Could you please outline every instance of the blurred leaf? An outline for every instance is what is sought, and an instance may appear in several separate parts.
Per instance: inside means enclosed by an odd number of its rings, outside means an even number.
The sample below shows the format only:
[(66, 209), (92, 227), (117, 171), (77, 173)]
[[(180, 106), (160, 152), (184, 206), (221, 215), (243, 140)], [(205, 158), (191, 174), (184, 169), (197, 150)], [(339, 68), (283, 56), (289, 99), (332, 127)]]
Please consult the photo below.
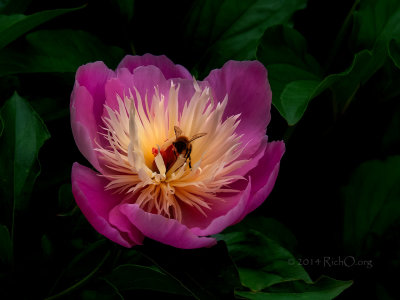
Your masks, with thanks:
[(393, 300), (396, 298), (391, 297), (386, 288), (381, 284), (377, 283), (376, 286), (376, 293), (377, 299), (382, 300)]
[(337, 104), (342, 112), (348, 107), (360, 85), (364, 83), (376, 71), (375, 57), (371, 52), (365, 50), (356, 54), (351, 66), (346, 70), (341, 73), (333, 74), (329, 75), (319, 82), (311, 80), (304, 80), (294, 81), (287, 84), (280, 97), (281, 105), (283, 111), (283, 115), (291, 126), (298, 122), (303, 115), (310, 101), (329, 88), (331, 89)]
[(13, 258), (13, 245), (8, 228), (4, 225), (0, 225), (0, 261), (5, 264), (8, 265), (12, 264)]
[(120, 10), (121, 15), (129, 22), (131, 21), (134, 13), (134, 0), (116, 0), (116, 4), (117, 4)]
[(237, 271), (233, 263), (228, 254), (225, 244), (222, 242), (210, 248), (206, 248), (190, 250), (178, 249), (147, 240), (145, 247), (136, 248), (141, 253), (161, 270), (165, 274), (172, 277), (181, 282), (194, 298), (199, 299), (231, 299), (235, 288), (240, 286)]
[(1, 49), (16, 39), (30, 30), (54, 18), (63, 14), (81, 9), (83, 6), (82, 7), (67, 9), (63, 9), (49, 10), (40, 12), (30, 15), (23, 15), (19, 14), (11, 15), (0, 15), (0, 49)]
[(284, 0), (280, 1), (258, 0), (245, 1), (235, 0), (218, 1), (212, 0), (197, 0), (194, 5), (186, 23), (186, 38), (191, 41), (192, 50), (189, 50), (200, 58), (197, 67), (201, 67), (202, 74), (207, 74), (211, 69), (221, 67), (228, 59), (240, 60), (255, 59), (257, 43), (266, 28), (278, 24), (284, 24), (288, 22), (295, 11), (305, 8), (307, 0)]
[(2, 13), (2, 12), (7, 5), (10, 1), (11, 0), (0, 0), (0, 13)]
[(384, 161), (379, 161), (375, 160), (364, 163), (354, 171), (349, 183), (343, 190), (344, 204), (344, 219), (343, 236), (345, 246), (357, 254), (363, 253), (368, 247), (369, 243), (369, 239), (375, 236), (380, 236), (396, 221), (400, 220), (400, 156), (393, 156)]
[(303, 281), (296, 281), (272, 287), (271, 289), (261, 292), (256, 292), (236, 291), (235, 294), (246, 299), (255, 300), (263, 299), (282, 300), (312, 299), (325, 300), (329, 300), (334, 298), (351, 286), (352, 282), (350, 281), (340, 281), (324, 276), (314, 283), (308, 284)]
[(47, 257), (52, 255), (53, 251), (54, 251), (52, 243), (49, 239), (47, 235), (43, 235), (41, 239), (41, 246), (43, 254), (43, 255)]
[[(358, 11), (354, 15), (354, 25), (351, 40), (358, 49), (366, 47), (372, 51), (373, 57), (373, 62), (368, 63), (371, 75), (384, 64), (386, 58), (389, 50), (389, 44), (393, 38), (397, 39), (400, 35), (400, 2), (396, 0), (383, 0), (379, 1), (371, 0), (365, 0), (360, 3)], [(395, 49), (396, 45), (391, 43), (391, 46)]]
[(124, 300), (124, 296), (123, 298), (122, 295), (118, 295), (116, 291), (108, 284), (104, 284), (104, 282), (103, 281), (101, 286), (96, 286), (96, 290), (92, 290), (86, 289), (81, 292), (79, 296), (79, 299), (84, 300), (114, 300), (112, 299), (119, 300)]
[(396, 38), (398, 39), (393, 39), (390, 41), (389, 48), (389, 54), (395, 65), (399, 68), (400, 68), (400, 38)]
[[(304, 37), (296, 30), (288, 26), (280, 25), (276, 25), (267, 29), (260, 40), (257, 50), (257, 59), (264, 63), (267, 67), (276, 64), (282, 64), (297, 68), (309, 73), (311, 77), (309, 79), (320, 78), (321, 69), (318, 63), (307, 51), (307, 43)], [(297, 79), (308, 79), (301, 77)]]
[(384, 153), (389, 154), (395, 154), (400, 153), (400, 105), (398, 105), (392, 109), (392, 115), (387, 127), (386, 127), (382, 136), (382, 146)]
[(96, 265), (92, 270), (90, 270), (92, 271), (82, 278), (77, 282), (76, 282), (72, 285), (58, 293), (46, 298), (47, 300), (60, 298), (73, 292), (80, 289), (83, 286), (90, 280), (93, 278), (93, 277), (100, 269), (107, 260), (109, 257), (112, 251), (108, 251)]
[(0, 52), (0, 75), (19, 73), (52, 72), (75, 72), (80, 65), (99, 60), (102, 60), (111, 67), (115, 66), (119, 62), (123, 56), (123, 50), (117, 47), (109, 46), (105, 45), (96, 37), (87, 32), (75, 30), (42, 30), (27, 35), (26, 38), (28, 45), (24, 51), (18, 52), (13, 49)]
[(393, 37), (398, 37), (400, 30), (400, 2), (397, 0), (382, 0), (378, 1), (374, 0), (364, 0), (360, 2), (360, 6), (354, 15), (354, 25), (351, 40), (355, 42), (356, 46), (360, 49), (365, 47), (371, 49), (378, 43), (390, 41)]
[(286, 92), (285, 104), (283, 103), (282, 94), (289, 83), (294, 82), (301, 81), (305, 87), (308, 82), (315, 82), (321, 80), (321, 71), (319, 65), (312, 56), (307, 53), (307, 48), (306, 41), (301, 34), (292, 28), (286, 26), (278, 25), (267, 29), (261, 39), (257, 51), (257, 58), (265, 65), (268, 70), (268, 76), (272, 91), (273, 99), (273, 103), (280, 113), (288, 122), (291, 125), (295, 123), (300, 119), (306, 108), (308, 103), (303, 90), (303, 96), (298, 96), (297, 99), (290, 99), (291, 94), (290, 89)]
[(280, 25), (267, 29), (260, 42), (257, 52), (257, 57), (267, 68), (269, 72), (269, 78), (273, 95), (273, 103), (280, 113), (287, 121), (289, 125), (294, 125), (301, 119), (310, 101), (329, 88), (333, 91), (336, 102), (343, 111), (349, 104), (360, 85), (370, 78), (380, 64), (380, 56), (376, 57), (370, 52), (366, 50), (360, 52), (355, 55), (352, 65), (342, 73), (332, 74), (323, 78), (318, 63), (306, 52), (306, 42), (302, 36), (298, 32), (291, 28)]
[(38, 113), (47, 124), (47, 122), (69, 117), (69, 106), (67, 101), (59, 101), (64, 99), (59, 99), (53, 98), (39, 98), (29, 102), (32, 106)]
[(79, 278), (85, 277), (85, 275), (93, 273), (91, 271), (95, 269), (99, 266), (99, 261), (101, 262), (100, 265), (104, 262), (104, 255), (108, 256), (110, 254), (106, 246), (107, 246), (105, 239), (102, 239), (97, 241), (90, 244), (85, 243), (85, 246), (82, 251), (73, 258), (68, 264), (60, 273), (56, 279), (52, 287), (49, 292), (49, 294), (53, 294), (55, 292), (60, 290), (60, 288), (65, 288), (67, 284), (73, 284)]
[(0, 174), (1, 186), (4, 196), (4, 200), (9, 201), (5, 205), (10, 213), (13, 210), (21, 210), (27, 207), (29, 202), (30, 194), (36, 179), (40, 171), (40, 167), (37, 159), (39, 151), (45, 141), (51, 137), (45, 125), (39, 116), (32, 108), (27, 101), (15, 93), (4, 105), (0, 111), (0, 115), (4, 123), (4, 128), (3, 133), (0, 139), (1, 143), (0, 154)]
[(244, 220), (233, 226), (227, 228), (223, 233), (235, 232), (242, 231), (251, 230), (255, 230), (263, 234), (268, 238), (273, 240), (278, 243), (285, 248), (291, 251), (297, 247), (297, 241), (295, 237), (289, 229), (275, 219), (261, 216), (247, 216)]
[(309, 276), (302, 266), (298, 263), (294, 256), (287, 250), (274, 241), (268, 238), (256, 230), (247, 230), (247, 231), (227, 233), (217, 235), (219, 239), (223, 239), (227, 244), (229, 252), (238, 267), (240, 278), (243, 285), (255, 291), (261, 290), (275, 284), (288, 281), (299, 280), (303, 280), (308, 283), (312, 282)]
[(359, 87), (366, 83), (370, 78), (382, 65), (382, 56), (378, 55), (378, 53), (374, 51), (363, 50), (355, 54), (352, 64), (347, 70), (341, 73), (330, 75), (324, 79), (328, 85), (330, 80), (333, 83), (330, 87), (333, 93), (335, 101), (341, 111), (344, 112), (352, 100)]
[[(400, 35), (400, 2), (396, 0), (383, 0), (379, 1), (371, 0), (360, 1), (359, 9), (354, 14), (353, 30), (351, 37), (351, 41), (356, 49), (368, 48), (371, 52), (371, 60), (362, 65), (363, 75), (362, 81), (364, 82), (368, 79), (379, 69), (383, 66), (387, 58), (388, 54), (392, 54), (391, 56), (396, 64), (396, 42), (390, 42), (394, 39), (398, 39)], [(350, 80), (343, 83), (346, 90), (349, 86), (356, 87), (357, 82)], [(338, 87), (336, 92), (340, 93), (340, 87)]]
[(121, 292), (129, 290), (142, 289), (147, 290), (151, 290), (173, 294), (186, 295), (190, 295), (190, 293), (176, 280), (168, 276), (159, 270), (150, 267), (128, 264), (130, 265), (122, 265), (113, 270), (111, 274), (105, 277), (105, 279)]
[(85, 246), (81, 252), (72, 259), (64, 270), (61, 276), (74, 280), (78, 276), (82, 276), (86, 274), (96, 266), (101, 259), (108, 250), (106, 240), (102, 239), (97, 241), (90, 244), (89, 245), (86, 241)]
[(59, 212), (64, 214), (69, 212), (76, 207), (76, 205), (72, 192), (72, 188), (71, 184), (64, 184), (59, 188), (58, 195), (58, 210)]
[(7, 15), (19, 13), (23, 13), (28, 7), (32, 0), (0, 0), (0, 14), (5, 14)]

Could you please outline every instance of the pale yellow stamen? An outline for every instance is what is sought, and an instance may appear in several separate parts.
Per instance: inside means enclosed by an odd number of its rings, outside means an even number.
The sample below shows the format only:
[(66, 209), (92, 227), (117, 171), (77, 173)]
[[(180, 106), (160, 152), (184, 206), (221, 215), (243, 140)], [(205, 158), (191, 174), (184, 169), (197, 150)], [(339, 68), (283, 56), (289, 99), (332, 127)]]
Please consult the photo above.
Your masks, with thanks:
[[(224, 201), (221, 197), (221, 193), (237, 193), (228, 186), (235, 181), (244, 178), (231, 173), (242, 166), (248, 161), (238, 159), (243, 149), (240, 138), (235, 132), (240, 120), (238, 115), (221, 120), (228, 101), (228, 97), (214, 104), (208, 87), (202, 89), (194, 79), (194, 95), (185, 103), (180, 115), (178, 104), (179, 87), (172, 82), (168, 94), (168, 105), (164, 95), (159, 93), (159, 88), (155, 87), (150, 106), (146, 95), (144, 100), (137, 90), (131, 91), (122, 99), (117, 94), (118, 111), (105, 106), (108, 116), (103, 117), (105, 133), (103, 133), (107, 146), (96, 148), (101, 154), (105, 167), (102, 175), (110, 181), (106, 188), (122, 194), (126, 201), (133, 201), (146, 211), (182, 221), (182, 207), (196, 210), (205, 217), (216, 201)], [(206, 135), (194, 141), (191, 155), (192, 169), (188, 168), (188, 162), (181, 153), (173, 166), (167, 169), (160, 151), (167, 149), (175, 139), (174, 126), (179, 126), (185, 136), (190, 137), (199, 133), (207, 133)], [(152, 152), (153, 148), (159, 149), (155, 157)], [(157, 173), (152, 167), (153, 161), (157, 167)]]

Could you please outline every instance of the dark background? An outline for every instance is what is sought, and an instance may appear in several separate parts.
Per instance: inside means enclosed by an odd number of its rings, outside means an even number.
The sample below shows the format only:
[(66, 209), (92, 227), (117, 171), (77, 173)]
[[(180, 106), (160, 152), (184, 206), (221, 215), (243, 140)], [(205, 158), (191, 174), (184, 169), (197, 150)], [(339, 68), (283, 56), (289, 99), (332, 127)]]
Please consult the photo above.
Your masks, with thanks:
[[(184, 252), (146, 240), (144, 250), (127, 250), (102, 239), (90, 226), (75, 206), (70, 190), (70, 172), (72, 163), (76, 161), (88, 165), (75, 146), (69, 125), (69, 98), (74, 82), (74, 70), (81, 64), (94, 60), (105, 60), (110, 68), (114, 68), (125, 54), (164, 54), (176, 63), (182, 64), (200, 79), (209, 72), (208, 65), (202, 69), (198, 48), (194, 47), (198, 37), (187, 32), (187, 25), (193, 17), (196, 1), (135, 1), (134, 6), (124, 6), (125, 1), (17, 1), (20, 5), (12, 13), (32, 14), (45, 10), (86, 6), (78, 10), (62, 15), (41, 25), (30, 31), (67, 29), (88, 31), (103, 44), (122, 48), (121, 52), (97, 53), (75, 58), (70, 64), (71, 71), (17, 71), (0, 74), (0, 100), (2, 105), (17, 91), (20, 96), (28, 101), (44, 121), (51, 136), (39, 152), (41, 171), (34, 187), (28, 209), (15, 213), (14, 264), (1, 269), (2, 290), (9, 300), (18, 295), (27, 299), (43, 298), (56, 294), (81, 281), (99, 262), (106, 253), (110, 253), (99, 272), (66, 294), (66, 297), (80, 297), (85, 299), (116, 298), (111, 287), (105, 288), (100, 278), (108, 276), (117, 265), (132, 263), (148, 266), (156, 265), (179, 278), (187, 271), (183, 266), (191, 261), (202, 262), (196, 266), (198, 279), (204, 289), (218, 298), (233, 298), (233, 288), (237, 288), (237, 277), (232, 279), (220, 273), (222, 269), (231, 270), (230, 256), (222, 242), (214, 249), (203, 249)], [(355, 194), (374, 193), (375, 189), (388, 189), (391, 199), (400, 201), (398, 187), (385, 185), (385, 176), (392, 173), (400, 179), (392, 169), (399, 167), (398, 163), (386, 163), (388, 158), (400, 154), (399, 70), (387, 56), (382, 64), (366, 81), (361, 82), (350, 105), (344, 110), (336, 110), (330, 90), (326, 90), (311, 101), (304, 115), (297, 124), (290, 127), (276, 108), (272, 107), (272, 119), (267, 131), (270, 140), (286, 140), (286, 150), (274, 190), (263, 205), (252, 213), (251, 217), (268, 217), (279, 221), (293, 233), (297, 241), (291, 251), (314, 280), (324, 275), (340, 280), (354, 280), (353, 285), (341, 294), (338, 299), (370, 298), (383, 299), (396, 299), (399, 295), (395, 277), (388, 274), (399, 274), (399, 218), (387, 217), (381, 207), (375, 207), (377, 219), (391, 220), (384, 230), (373, 231), (374, 221), (362, 247), (344, 242), (345, 231), (349, 229), (345, 217), (348, 201), (357, 201), (346, 187), (354, 185)], [(362, 50), (360, 45), (353, 46), (352, 17), (344, 31), (342, 40), (335, 49), (338, 33), (353, 5), (353, 1), (309, 0), (305, 9), (296, 11), (287, 23), (305, 37), (308, 52), (321, 64), (324, 75), (339, 73), (349, 68), (357, 51)], [(373, 268), (362, 266), (331, 266), (314, 263), (317, 259), (346, 257), (351, 256), (358, 261), (372, 261)], [(0, 72), (10, 52), (31, 54), (25, 40), (21, 37), (8, 45), (0, 54)], [(126, 299), (153, 295), (175, 299), (176, 295), (141, 287), (137, 289), (121, 292)], [(379, 160), (386, 165), (371, 170), (367, 168), (354, 175), (360, 165), (372, 160)], [(363, 210), (370, 212), (369, 199), (367, 195), (357, 208), (362, 219)], [(4, 210), (2, 224), (8, 225), (10, 220)], [(399, 205), (395, 204), (390, 211), (397, 214)], [(379, 183), (364, 187), (365, 182)], [(213, 266), (215, 270), (200, 270)], [(175, 262), (177, 255), (183, 258)], [(223, 65), (214, 64), (213, 69)]]

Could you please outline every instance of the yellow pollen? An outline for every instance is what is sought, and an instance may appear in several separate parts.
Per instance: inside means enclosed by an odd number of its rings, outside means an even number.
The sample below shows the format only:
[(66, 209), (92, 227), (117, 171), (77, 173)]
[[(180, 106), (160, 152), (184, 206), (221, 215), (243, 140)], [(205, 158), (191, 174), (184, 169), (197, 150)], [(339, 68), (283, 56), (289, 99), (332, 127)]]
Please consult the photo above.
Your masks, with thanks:
[[(220, 102), (214, 103), (208, 87), (201, 89), (194, 79), (194, 92), (191, 99), (187, 99), (183, 107), (178, 107), (179, 87), (172, 82), (167, 96), (160, 93), (158, 87), (154, 87), (154, 95), (150, 101), (145, 94), (143, 98), (136, 88), (122, 98), (117, 94), (118, 109), (114, 110), (105, 104), (104, 129), (104, 143), (95, 150), (100, 152), (104, 167), (102, 176), (110, 180), (106, 188), (122, 195), (125, 201), (137, 204), (147, 212), (158, 214), (181, 221), (185, 211), (192, 210), (205, 217), (216, 201), (222, 201), (222, 194), (239, 192), (229, 188), (230, 183), (244, 178), (231, 173), (248, 162), (239, 158), (243, 148), (240, 142), (241, 137), (234, 133), (239, 123), (239, 115), (229, 117), (224, 120), (222, 118), (228, 100), (227, 96)], [(177, 139), (176, 126), (188, 137), (197, 137), (191, 145), (191, 152), (187, 155), (186, 149), (175, 156), (173, 152), (173, 142)]]

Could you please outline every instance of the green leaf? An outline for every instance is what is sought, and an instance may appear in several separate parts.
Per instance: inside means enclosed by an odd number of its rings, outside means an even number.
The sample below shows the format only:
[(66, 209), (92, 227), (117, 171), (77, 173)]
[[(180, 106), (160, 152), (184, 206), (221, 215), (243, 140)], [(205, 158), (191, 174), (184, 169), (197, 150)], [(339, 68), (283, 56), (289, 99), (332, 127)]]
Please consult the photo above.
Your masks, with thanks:
[(309, 102), (318, 91), (323, 91), (323, 88), (319, 88), (321, 82), (313, 80), (300, 80), (296, 81), (293, 81), (287, 84), (282, 92), (280, 96), (282, 111), (289, 125), (293, 125), (298, 122), (303, 115), (307, 107)]
[(382, 0), (378, 1), (374, 0), (364, 0), (360, 2), (360, 7), (354, 15), (354, 25), (351, 40), (355, 42), (355, 46), (360, 49), (365, 47), (371, 49), (377, 44), (375, 43), (387, 42), (394, 37), (398, 37), (400, 30), (400, 2), (396, 0)]
[(130, 264), (122, 265), (113, 270), (112, 273), (105, 277), (106, 280), (120, 292), (139, 289), (156, 291), (173, 294), (184, 295), (190, 295), (190, 293), (177, 281), (156, 268)]
[(308, 284), (302, 281), (297, 281), (275, 286), (267, 291), (259, 292), (235, 291), (235, 294), (246, 299), (255, 300), (271, 299), (272, 300), (288, 300), (309, 299), (328, 300), (333, 299), (336, 297), (346, 289), (350, 287), (352, 283), (351, 281), (340, 281), (324, 276), (314, 283)]
[(244, 220), (233, 226), (227, 228), (223, 233), (235, 232), (242, 231), (251, 230), (255, 230), (263, 234), (268, 238), (273, 240), (278, 243), (283, 247), (291, 251), (297, 247), (297, 241), (295, 237), (291, 231), (285, 226), (281, 223), (274, 219), (261, 216), (247, 216)]
[(0, 75), (20, 73), (53, 72), (75, 72), (80, 65), (98, 60), (102, 60), (111, 67), (115, 66), (119, 62), (123, 56), (123, 50), (117, 47), (104, 45), (98, 38), (84, 31), (72, 30), (42, 30), (27, 35), (26, 38), (28, 44), (25, 51), (19, 52), (14, 49), (0, 52)]
[(384, 161), (375, 160), (364, 163), (356, 169), (351, 178), (349, 184), (343, 189), (344, 209), (344, 219), (343, 236), (345, 246), (356, 254), (362, 254), (368, 249), (371, 239), (376, 236), (382, 236), (389, 227), (400, 220), (400, 156), (393, 156)]
[(376, 55), (381, 49), (376, 49), (374, 54), (367, 50), (362, 51), (356, 54), (351, 66), (346, 70), (341, 73), (336, 74), (332, 74), (323, 78), (318, 64), (307, 52), (305, 40), (298, 32), (291, 28), (280, 25), (267, 29), (260, 41), (257, 53), (258, 59), (267, 67), (273, 96), (273, 103), (280, 113), (287, 121), (289, 125), (294, 125), (301, 119), (310, 101), (319, 95), (329, 87), (332, 91), (336, 103), (343, 112), (352, 100), (356, 91), (363, 84), (371, 77), (382, 64), (382, 55)]
[(8, 228), (4, 225), (0, 225), (0, 261), (4, 264), (9, 265), (12, 263), (13, 259), (13, 245)]
[(82, 7), (67, 9), (63, 9), (49, 10), (40, 12), (30, 15), (23, 15), (19, 14), (11, 15), (0, 15), (0, 49), (1, 49), (27, 32), (32, 29), (54, 18), (63, 14), (81, 9), (83, 6)]
[(392, 43), (392, 39), (398, 39), (400, 35), (400, 2), (396, 0), (384, 0), (380, 1), (370, 0), (365, 0), (360, 2), (360, 7), (354, 15), (354, 25), (351, 40), (353, 41), (355, 48), (367, 48), (371, 50), (374, 58), (374, 62), (370, 69), (375, 70), (379, 69), (384, 63), (388, 53), (395, 57), (396, 46), (396, 42)]
[(389, 44), (389, 55), (392, 60), (397, 67), (400, 68), (400, 38), (396, 38), (398, 39), (392, 39)]
[(303, 36), (296, 30), (288, 26), (280, 25), (276, 25), (267, 29), (260, 40), (257, 50), (257, 59), (264, 63), (265, 65), (269, 66), (277, 64), (281, 64), (291, 66), (309, 73), (312, 78), (319, 78), (321, 73), (321, 69), (318, 63), (307, 51), (307, 43)]
[(119, 8), (121, 15), (129, 22), (131, 21), (134, 13), (134, 5), (135, 1), (131, 0), (116, 0), (116, 2), (115, 2)]
[(70, 282), (72, 284), (77, 282), (77, 278), (86, 278), (88, 274), (93, 274), (88, 277), (90, 277), (94, 274), (92, 271), (97, 269), (103, 264), (105, 259), (106, 259), (104, 255), (108, 256), (111, 252), (107, 248), (106, 239), (102, 239), (97, 241), (90, 244), (85, 243), (82, 251), (71, 260), (68, 264), (61, 272), (50, 291), (49, 294), (59, 291), (58, 287), (62, 282), (64, 287), (66, 283)]
[(161, 270), (165, 274), (174, 278), (180, 282), (195, 299), (232, 299), (234, 289), (240, 286), (239, 276), (235, 267), (228, 253), (225, 243), (221, 242), (210, 248), (195, 249), (188, 251), (184, 249), (178, 249), (168, 246), (147, 240), (145, 247), (136, 249)]
[(375, 57), (370, 51), (364, 50), (355, 55), (352, 65), (342, 73), (332, 74), (320, 81), (306, 80), (293, 81), (286, 85), (280, 96), (281, 108), (283, 114), (289, 125), (293, 125), (299, 121), (303, 115), (310, 101), (329, 88), (332, 90), (336, 103), (343, 112), (346, 109), (353, 98), (355, 93), (358, 89), (376, 70)]
[[(311, 93), (317, 82), (321, 80), (321, 71), (320, 67), (313, 57), (307, 53), (307, 48), (306, 41), (301, 34), (292, 28), (286, 26), (278, 25), (267, 29), (261, 39), (257, 51), (257, 57), (268, 69), (273, 98), (272, 100), (274, 105), (290, 125), (295, 124), (302, 116), (307, 106), (309, 99), (304, 94)], [(294, 90), (299, 90), (303, 93), (298, 95), (291, 92)], [(282, 100), (282, 94), (286, 88), (285, 96)], [(295, 95), (295, 100), (290, 97)], [(292, 86), (286, 87), (293, 82)]]
[(7, 213), (16, 210), (22, 210), (28, 206), (30, 195), (36, 179), (40, 171), (40, 167), (38, 161), (38, 153), (43, 144), (50, 136), (49, 132), (41, 119), (25, 99), (21, 98), (16, 92), (4, 105), (0, 111), (0, 115), (4, 124), (4, 129), (0, 141), (1, 146), (0, 151), (0, 177), (4, 203), (7, 208)]
[(96, 273), (100, 270), (103, 265), (107, 260), (110, 257), (111, 251), (108, 251), (103, 257), (99, 263), (92, 269), (90, 273), (89, 273), (78, 281), (74, 283), (74, 284), (60, 292), (51, 296), (45, 299), (47, 300), (60, 298), (72, 293), (79, 289), (83, 286), (90, 280), (91, 280)]
[(235, 0), (218, 1), (212, 0), (197, 0), (194, 5), (186, 23), (186, 38), (191, 41), (192, 49), (189, 50), (200, 58), (199, 62), (197, 66), (201, 68), (202, 74), (207, 74), (212, 68), (221, 67), (228, 59), (242, 60), (255, 58), (257, 43), (266, 28), (278, 24), (284, 24), (288, 22), (295, 11), (305, 8), (307, 0), (284, 0), (280, 1), (258, 0), (245, 1)]
[(288, 281), (301, 280), (310, 283), (312, 282), (307, 273), (291, 253), (276, 242), (268, 238), (259, 232), (254, 230), (247, 230), (247, 231), (227, 233), (217, 235), (219, 239), (223, 239), (227, 244), (229, 252), (238, 267), (240, 278), (242, 285), (256, 291), (261, 290), (275, 284)]

